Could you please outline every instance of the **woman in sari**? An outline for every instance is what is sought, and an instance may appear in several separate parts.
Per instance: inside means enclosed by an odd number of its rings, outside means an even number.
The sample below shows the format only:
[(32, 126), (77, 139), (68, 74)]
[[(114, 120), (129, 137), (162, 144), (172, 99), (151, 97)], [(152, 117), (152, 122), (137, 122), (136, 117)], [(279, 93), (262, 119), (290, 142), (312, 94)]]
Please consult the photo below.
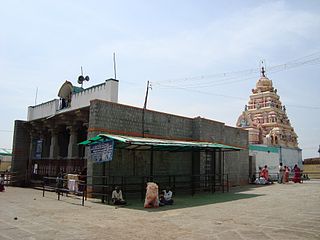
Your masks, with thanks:
[(294, 169), (294, 173), (293, 182), (296, 183), (301, 183), (301, 170), (297, 165), (296, 163), (294, 167), (293, 171)]
[(269, 172), (267, 166), (268, 165), (265, 165), (261, 172), (261, 176), (264, 177), (267, 182), (269, 181)]
[(289, 168), (290, 167), (284, 166), (284, 171), (285, 169), (284, 173), (283, 180), (284, 183), (288, 183), (289, 181), (289, 171), (290, 173)]

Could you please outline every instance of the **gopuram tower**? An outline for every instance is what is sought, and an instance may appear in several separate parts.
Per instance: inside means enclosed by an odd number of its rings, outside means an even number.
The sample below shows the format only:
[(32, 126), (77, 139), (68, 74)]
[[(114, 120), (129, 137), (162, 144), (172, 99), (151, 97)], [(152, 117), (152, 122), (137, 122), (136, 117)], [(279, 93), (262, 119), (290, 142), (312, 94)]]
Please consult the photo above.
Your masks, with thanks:
[(252, 91), (249, 101), (239, 118), (236, 125), (239, 127), (249, 130), (249, 144), (261, 144), (269, 146), (276, 146), (292, 148), (298, 148), (297, 136), (288, 118), (285, 106), (281, 103), (279, 95), (277, 93), (277, 89), (274, 88), (271, 80), (266, 77), (264, 67), (261, 68), (261, 78), (257, 81), (256, 86)]

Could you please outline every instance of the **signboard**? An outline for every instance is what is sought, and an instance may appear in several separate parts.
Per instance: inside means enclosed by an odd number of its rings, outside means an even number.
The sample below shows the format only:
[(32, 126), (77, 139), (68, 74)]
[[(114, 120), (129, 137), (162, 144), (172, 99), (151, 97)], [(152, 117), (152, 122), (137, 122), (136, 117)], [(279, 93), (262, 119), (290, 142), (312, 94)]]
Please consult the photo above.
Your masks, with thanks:
[(42, 148), (43, 140), (37, 140), (35, 143), (35, 159), (41, 159), (42, 153)]
[(111, 161), (113, 158), (114, 145), (114, 141), (112, 140), (108, 141), (90, 145), (90, 154), (91, 160), (97, 162), (97, 163), (102, 162)]

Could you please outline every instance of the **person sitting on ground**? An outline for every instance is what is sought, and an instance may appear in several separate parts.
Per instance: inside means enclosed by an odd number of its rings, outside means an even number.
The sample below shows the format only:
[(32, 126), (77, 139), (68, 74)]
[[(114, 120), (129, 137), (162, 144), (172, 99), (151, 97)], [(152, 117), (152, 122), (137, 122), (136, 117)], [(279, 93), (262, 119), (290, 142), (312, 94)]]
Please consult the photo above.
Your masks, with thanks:
[(165, 187), (167, 188), (161, 192), (163, 192), (163, 195), (160, 196), (160, 204), (161, 206), (166, 205), (172, 205), (173, 203), (172, 194), (173, 196), (173, 194), (169, 187)]
[(126, 203), (127, 202), (123, 199), (122, 192), (118, 186), (116, 186), (112, 193), (112, 201), (114, 205), (125, 205)]
[(261, 167), (259, 167), (259, 177), (253, 182), (256, 184), (264, 185), (273, 183), (269, 180), (269, 172), (266, 164), (261, 170)]

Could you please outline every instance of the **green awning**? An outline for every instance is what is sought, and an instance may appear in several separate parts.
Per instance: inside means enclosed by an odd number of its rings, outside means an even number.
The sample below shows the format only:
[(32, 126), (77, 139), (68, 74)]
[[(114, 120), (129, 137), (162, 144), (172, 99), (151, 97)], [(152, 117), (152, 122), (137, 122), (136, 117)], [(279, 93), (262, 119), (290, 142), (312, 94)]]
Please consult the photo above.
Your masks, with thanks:
[(0, 156), (12, 156), (12, 152), (9, 150), (4, 148), (0, 148)]
[(277, 147), (269, 146), (253, 145), (249, 145), (249, 150), (253, 151), (268, 152), (277, 153), (279, 152), (279, 148)]
[(89, 145), (94, 144), (108, 140), (114, 140), (117, 148), (137, 150), (145, 150), (166, 151), (188, 151), (212, 150), (217, 149), (225, 151), (238, 151), (243, 149), (240, 148), (223, 144), (209, 142), (195, 141), (182, 141), (165, 139), (149, 138), (136, 137), (119, 135), (105, 134), (100, 134), (92, 138), (79, 143), (81, 145)]

